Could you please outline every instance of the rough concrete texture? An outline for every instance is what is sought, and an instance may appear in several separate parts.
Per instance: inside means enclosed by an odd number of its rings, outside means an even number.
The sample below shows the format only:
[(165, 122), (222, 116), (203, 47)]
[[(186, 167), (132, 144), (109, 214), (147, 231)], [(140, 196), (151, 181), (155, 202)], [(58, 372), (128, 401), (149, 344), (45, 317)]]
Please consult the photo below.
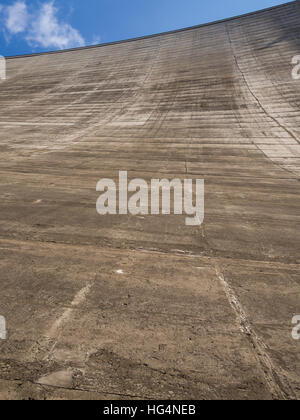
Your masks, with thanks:
[[(300, 197), (299, 193), (300, 159), (300, 82), (291, 78), (292, 57), (300, 53), (299, 13), (295, 2), (269, 10), (219, 23), (124, 43), (74, 51), (7, 59), (7, 80), (0, 83), (0, 195), (0, 313), (7, 321), (7, 340), (0, 340), (0, 396), (5, 399), (189, 399), (298, 399), (300, 395), (300, 342), (292, 339), (292, 317), (300, 313)], [(99, 216), (96, 212), (96, 183), (101, 177), (117, 179), (119, 170), (128, 170), (130, 178), (206, 178), (205, 224), (200, 227), (185, 227), (184, 216)]]

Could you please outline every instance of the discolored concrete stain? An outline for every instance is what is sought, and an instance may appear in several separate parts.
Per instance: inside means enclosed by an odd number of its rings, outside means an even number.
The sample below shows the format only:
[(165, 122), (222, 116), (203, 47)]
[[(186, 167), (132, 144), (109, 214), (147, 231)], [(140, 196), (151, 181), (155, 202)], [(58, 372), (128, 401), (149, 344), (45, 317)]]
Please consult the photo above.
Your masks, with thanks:
[[(6, 319), (7, 340), (0, 340), (0, 398), (8, 399), (298, 399), (300, 395), (300, 343), (292, 339), (292, 318), (300, 313), (300, 197), (299, 192), (300, 158), (300, 83), (291, 78), (291, 58), (300, 53), (299, 13), (295, 2), (220, 23), (123, 43), (60, 53), (7, 59), (7, 80), (0, 83), (0, 315)], [(117, 179), (119, 170), (128, 170), (128, 178), (205, 178), (205, 223), (200, 227), (185, 227), (184, 216), (99, 216), (96, 212), (96, 184), (100, 178)]]

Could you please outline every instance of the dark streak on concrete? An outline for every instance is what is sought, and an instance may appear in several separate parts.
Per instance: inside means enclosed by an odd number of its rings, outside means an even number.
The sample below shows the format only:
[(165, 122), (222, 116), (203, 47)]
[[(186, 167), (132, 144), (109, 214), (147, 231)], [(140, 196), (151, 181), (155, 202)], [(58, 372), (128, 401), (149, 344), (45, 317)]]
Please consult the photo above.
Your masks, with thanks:
[[(5, 316), (8, 327), (8, 340), (0, 342), (0, 396), (5, 399), (98, 399), (156, 398), (169, 399), (297, 399), (300, 395), (300, 344), (291, 338), (291, 318), (299, 313), (300, 255), (299, 177), (300, 173), (300, 83), (291, 79), (291, 58), (300, 53), (297, 36), (285, 36), (287, 29), (297, 29), (299, 18), (294, 2), (231, 20), (123, 43), (8, 60), (8, 80), (0, 84), (0, 315)], [(127, 216), (101, 218), (95, 211), (97, 181), (101, 178), (117, 178), (119, 170), (128, 170), (130, 178), (206, 178), (206, 214), (202, 228), (186, 227), (182, 216), (151, 216), (143, 218)]]

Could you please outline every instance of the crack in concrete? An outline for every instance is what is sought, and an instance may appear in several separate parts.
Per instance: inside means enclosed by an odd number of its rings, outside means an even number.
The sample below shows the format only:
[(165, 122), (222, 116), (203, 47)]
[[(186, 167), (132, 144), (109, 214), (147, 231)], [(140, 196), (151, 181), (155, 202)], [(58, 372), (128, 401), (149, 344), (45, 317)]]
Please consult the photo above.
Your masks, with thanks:
[(33, 380), (28, 379), (24, 380), (20, 378), (15, 378), (13, 379), (0, 379), (3, 381), (13, 383), (22, 383), (22, 387), (23, 386), (27, 384), (31, 384), (37, 387), (43, 389), (46, 393), (47, 389), (47, 388), (67, 390), (73, 392), (83, 392), (98, 395), (103, 395), (123, 397), (131, 398), (135, 399), (148, 400), (155, 399), (154, 397), (135, 395), (104, 391), (103, 390), (99, 391), (96, 391), (79, 387), (65, 387), (54, 385), (47, 385), (41, 384)]
[(281, 128), (288, 134), (299, 144), (300, 144), (300, 142), (293, 132), (286, 127), (278, 121), (278, 119), (270, 114), (251, 88), (245, 75), (238, 61), (238, 59), (235, 53), (233, 45), (228, 26), (228, 24), (226, 24), (226, 30), (231, 48), (232, 52), (237, 68), (241, 75), (243, 79), (248, 90), (258, 105), (262, 110), (265, 114), (265, 115), (271, 119)]
[(48, 361), (50, 360), (55, 349), (58, 343), (61, 336), (63, 330), (63, 326), (69, 321), (72, 316), (75, 309), (79, 306), (86, 300), (87, 296), (94, 284), (97, 278), (97, 275), (95, 275), (95, 278), (89, 282), (75, 295), (73, 300), (70, 305), (63, 313), (53, 324), (49, 330), (45, 335), (43, 342), (44, 343), (40, 343), (40, 347), (47, 348), (47, 343), (53, 343), (50, 349), (44, 357), (43, 360)]
[(245, 335), (253, 348), (255, 356), (260, 366), (269, 389), (275, 401), (276, 400), (296, 400), (296, 397), (284, 373), (277, 370), (279, 370), (274, 364), (268, 353), (266, 344), (264, 342), (256, 333), (253, 329), (247, 315), (234, 291), (221, 271), (219, 266), (215, 265), (216, 274), (224, 290), (229, 303), (235, 314), (239, 328), (243, 335)]

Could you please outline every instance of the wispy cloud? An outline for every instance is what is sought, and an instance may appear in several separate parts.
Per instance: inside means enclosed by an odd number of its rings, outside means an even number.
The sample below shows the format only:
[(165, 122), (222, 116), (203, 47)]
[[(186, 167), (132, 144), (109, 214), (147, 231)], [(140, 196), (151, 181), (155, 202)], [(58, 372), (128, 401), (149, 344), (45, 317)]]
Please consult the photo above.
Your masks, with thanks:
[(23, 34), (24, 38), (30, 46), (34, 47), (53, 48), (63, 49), (77, 47), (85, 45), (85, 40), (78, 30), (74, 28), (68, 23), (62, 20), (58, 16), (59, 9), (55, 5), (53, 0), (40, 4), (39, 8), (35, 10), (29, 10), (26, 1), (17, 0), (10, 6), (4, 6), (0, 4), (0, 13), (4, 14), (4, 26), (9, 35)]
[(24, 31), (28, 25), (29, 17), (26, 4), (24, 1), (16, 1), (13, 5), (1, 8), (5, 10), (6, 19), (5, 17), (5, 25), (7, 30), (13, 35)]
[(101, 37), (99, 36), (94, 35), (92, 41), (91, 40), (90, 45), (96, 45), (100, 44), (101, 40)]
[(79, 46), (83, 46), (85, 42), (79, 31), (74, 28), (69, 24), (58, 20), (57, 15), (57, 9), (51, 1), (42, 5), (41, 9), (40, 9), (36, 18), (35, 18), (30, 26), (28, 34), (26, 38), (28, 42), (36, 46), (49, 47), (56, 47), (61, 49)]

